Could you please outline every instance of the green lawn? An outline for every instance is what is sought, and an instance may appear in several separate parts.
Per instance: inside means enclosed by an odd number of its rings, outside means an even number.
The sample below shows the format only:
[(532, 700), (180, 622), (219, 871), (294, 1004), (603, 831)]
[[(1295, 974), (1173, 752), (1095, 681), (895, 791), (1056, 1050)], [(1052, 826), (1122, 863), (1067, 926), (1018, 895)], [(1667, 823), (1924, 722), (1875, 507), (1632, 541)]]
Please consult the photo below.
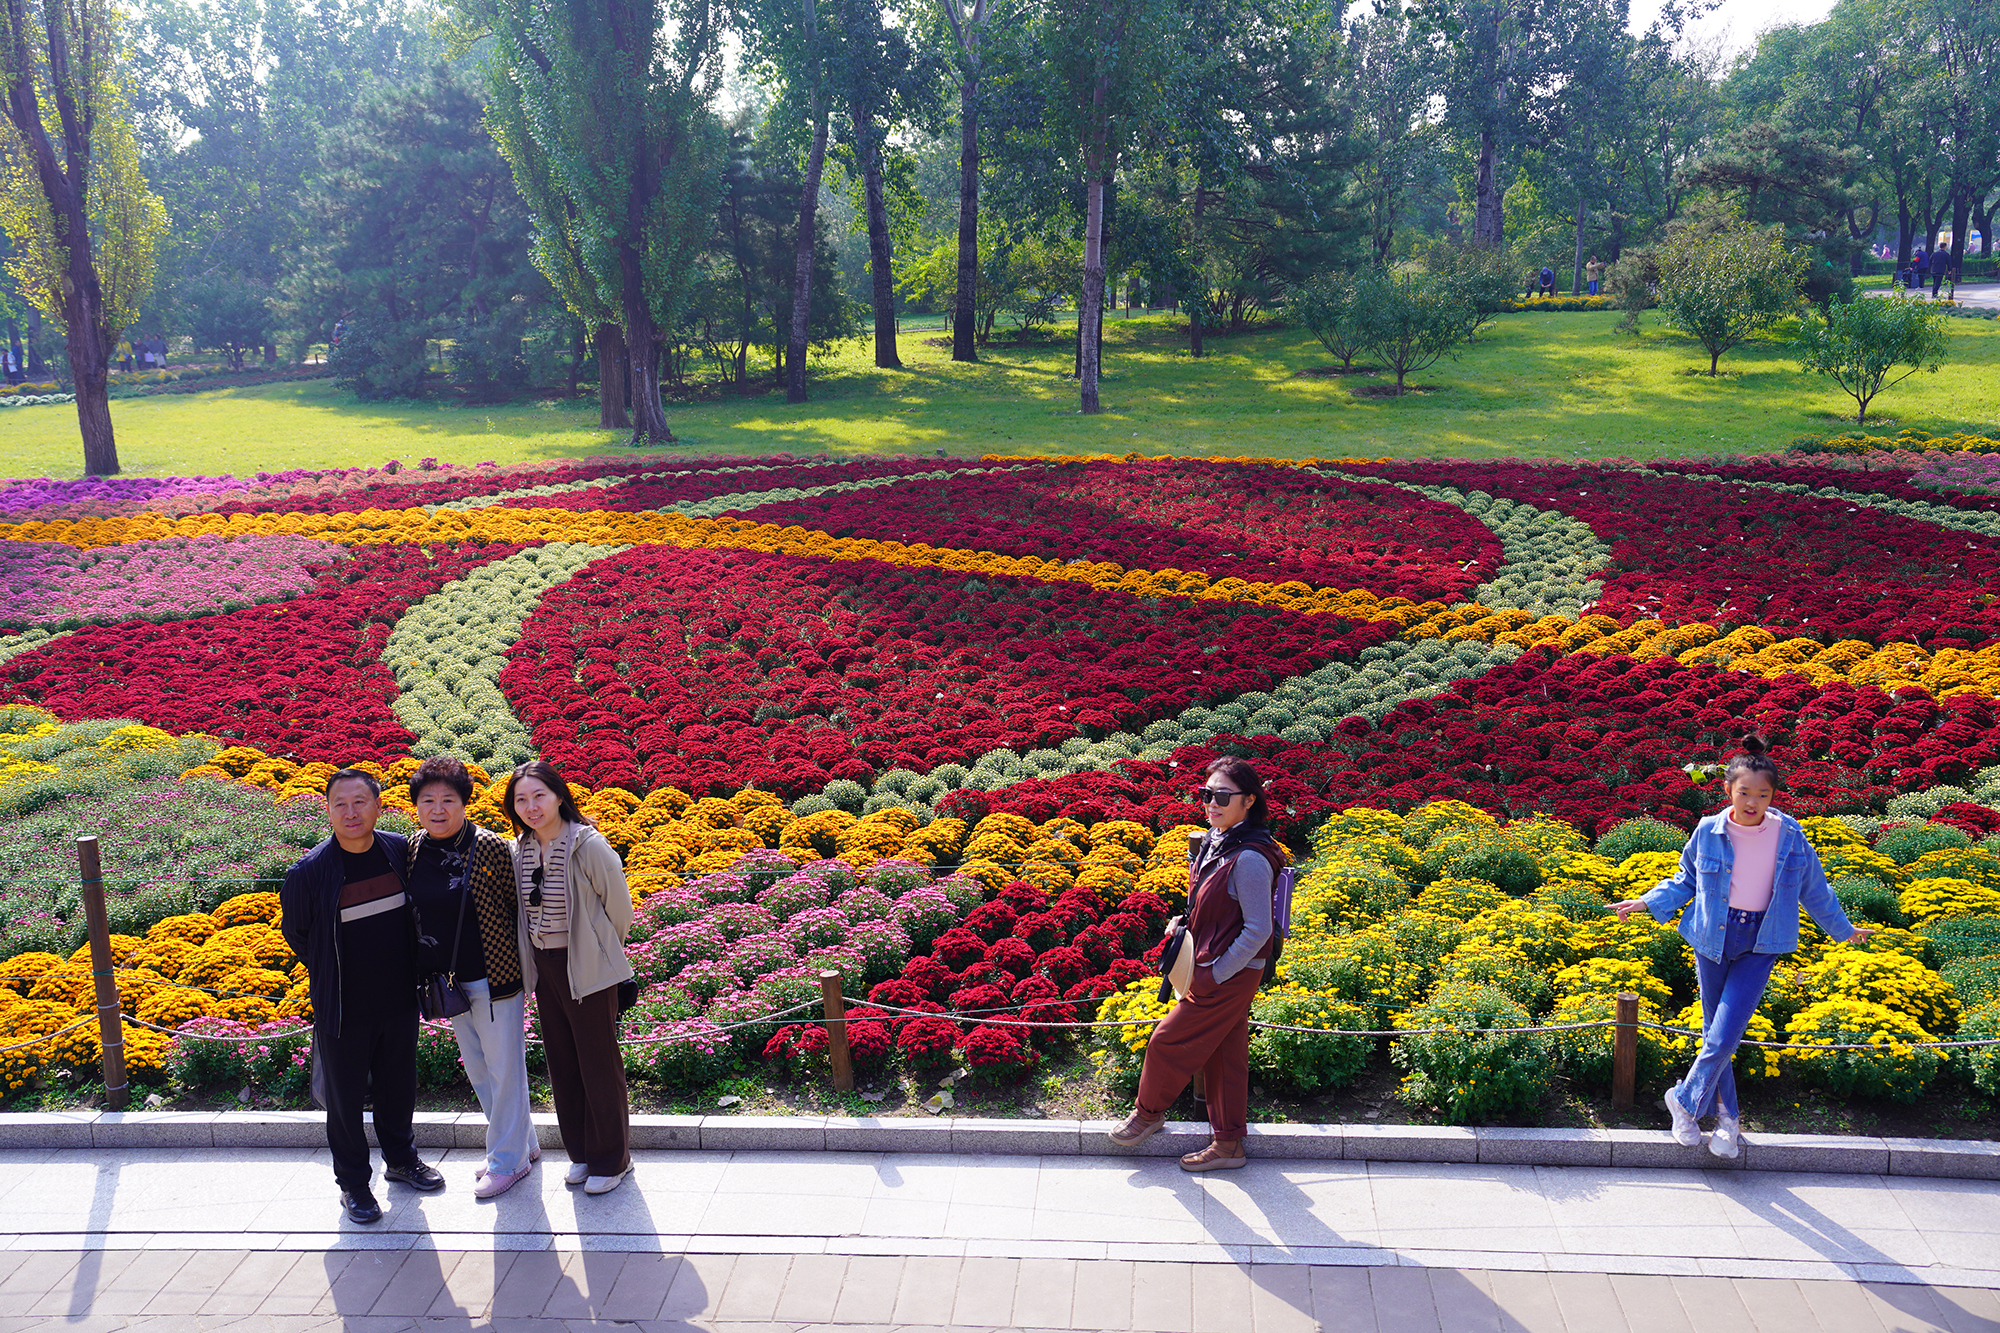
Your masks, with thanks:
[[(794, 408), (775, 392), (669, 408), (682, 449), (707, 453), (1124, 452), (1300, 457), (1410, 454), (1648, 456), (1778, 449), (1797, 434), (1846, 428), (1852, 404), (1829, 385), (1802, 375), (1778, 338), (1755, 340), (1724, 357), (1722, 379), (1688, 374), (1708, 360), (1690, 340), (1664, 329), (1652, 314), (1639, 338), (1616, 333), (1617, 313), (1508, 314), (1461, 355), (1415, 378), (1439, 391), (1400, 399), (1355, 399), (1346, 386), (1381, 382), (1368, 377), (1316, 378), (1296, 373), (1330, 362), (1316, 342), (1293, 330), (1210, 339), (1210, 356), (1191, 360), (1176, 322), (1166, 316), (1108, 323), (1103, 415), (1080, 417), (1068, 346), (988, 349), (978, 365), (959, 365), (913, 330), (902, 341), (907, 372), (876, 371), (864, 343), (847, 343), (814, 383), (812, 402)], [(300, 467), (356, 466), (429, 457), (460, 463), (565, 457), (622, 450), (621, 436), (595, 429), (595, 400), (469, 408), (434, 402), (367, 404), (320, 381), (113, 402), (121, 456), (127, 475), (242, 473)], [(2000, 425), (2000, 322), (1952, 321), (1953, 356), (1942, 375), (1921, 377), (1878, 398), (1870, 426), (1940, 431)], [(0, 410), (1, 475), (69, 477), (80, 473), (74, 409), (51, 406)]]

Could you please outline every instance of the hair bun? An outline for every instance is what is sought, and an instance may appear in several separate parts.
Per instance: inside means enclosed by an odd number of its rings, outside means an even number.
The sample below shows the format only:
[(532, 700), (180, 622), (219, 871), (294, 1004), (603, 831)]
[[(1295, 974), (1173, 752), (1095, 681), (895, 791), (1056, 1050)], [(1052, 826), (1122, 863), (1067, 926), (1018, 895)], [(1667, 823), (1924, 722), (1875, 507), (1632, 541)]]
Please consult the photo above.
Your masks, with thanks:
[(1758, 732), (1752, 732), (1743, 736), (1740, 741), (1741, 748), (1745, 754), (1752, 756), (1762, 756), (1768, 753), (1769, 745), (1765, 738)]

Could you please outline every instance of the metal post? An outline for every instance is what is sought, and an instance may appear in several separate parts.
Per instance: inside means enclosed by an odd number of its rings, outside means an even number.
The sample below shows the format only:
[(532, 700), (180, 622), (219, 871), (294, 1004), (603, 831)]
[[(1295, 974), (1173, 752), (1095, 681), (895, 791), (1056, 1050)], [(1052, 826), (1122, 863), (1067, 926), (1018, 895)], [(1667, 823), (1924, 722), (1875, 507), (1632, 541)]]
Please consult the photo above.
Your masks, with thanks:
[(825, 1021), (829, 1037), (829, 1050), (834, 1088), (839, 1091), (851, 1092), (855, 1086), (851, 1055), (847, 1036), (841, 973), (827, 969), (820, 973)]
[(1637, 1045), (1638, 996), (1627, 990), (1616, 997), (1616, 1026), (1614, 1030), (1614, 1058), (1612, 1080), (1612, 1100), (1615, 1108), (1626, 1109), (1633, 1105), (1635, 1093)]
[(103, 892), (98, 840), (95, 835), (82, 835), (76, 841), (81, 883), (81, 895), (87, 918), (95, 996), (101, 1043), (101, 1068), (108, 1106), (115, 1111), (125, 1109), (128, 1096), (122, 1021)]

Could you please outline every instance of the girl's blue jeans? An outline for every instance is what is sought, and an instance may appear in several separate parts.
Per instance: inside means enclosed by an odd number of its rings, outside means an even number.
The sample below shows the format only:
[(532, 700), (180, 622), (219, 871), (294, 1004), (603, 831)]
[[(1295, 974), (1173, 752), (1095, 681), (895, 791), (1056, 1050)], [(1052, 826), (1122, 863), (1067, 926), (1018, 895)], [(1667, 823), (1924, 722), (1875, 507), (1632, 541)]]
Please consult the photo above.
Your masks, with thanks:
[(1721, 959), (1717, 961), (1695, 954), (1703, 1017), (1703, 1033), (1699, 1052), (1689, 1072), (1672, 1092), (1697, 1120), (1712, 1113), (1735, 1118), (1740, 1114), (1731, 1060), (1763, 996), (1778, 955), (1753, 951), (1765, 913), (1729, 910)]

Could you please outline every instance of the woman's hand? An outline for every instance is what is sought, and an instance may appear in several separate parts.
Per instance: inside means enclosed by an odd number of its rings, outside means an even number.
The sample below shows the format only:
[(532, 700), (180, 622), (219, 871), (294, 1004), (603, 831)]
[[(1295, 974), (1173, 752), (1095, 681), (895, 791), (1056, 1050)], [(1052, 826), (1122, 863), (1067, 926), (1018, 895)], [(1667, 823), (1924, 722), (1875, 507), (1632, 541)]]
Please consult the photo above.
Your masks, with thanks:
[(1848, 944), (1860, 944), (1875, 933), (1878, 928), (1874, 927), (1864, 927), (1856, 926), (1852, 934), (1841, 943)]
[(1630, 899), (1611, 904), (1609, 909), (1615, 912), (1621, 924), (1625, 922), (1633, 913), (1644, 912), (1650, 915), (1650, 910), (1645, 902), (1639, 899)]

